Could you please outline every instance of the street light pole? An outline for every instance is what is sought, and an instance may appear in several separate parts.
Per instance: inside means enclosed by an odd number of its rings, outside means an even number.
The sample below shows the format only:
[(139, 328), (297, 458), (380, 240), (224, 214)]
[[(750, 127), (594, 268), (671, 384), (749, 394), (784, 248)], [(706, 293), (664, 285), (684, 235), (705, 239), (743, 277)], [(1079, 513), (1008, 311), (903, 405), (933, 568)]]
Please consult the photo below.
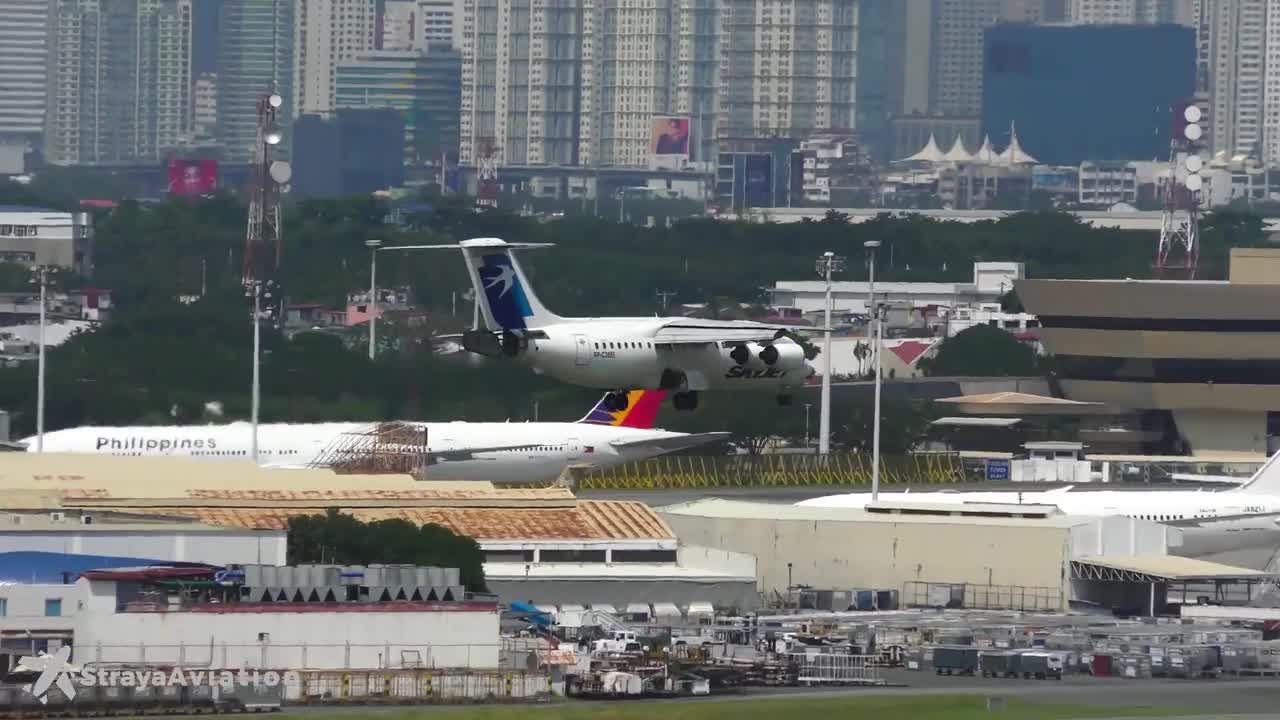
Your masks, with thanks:
[(811, 440), (810, 439), (810, 412), (812, 404), (810, 403), (804, 403), (805, 411), (805, 421), (804, 446), (807, 452), (810, 447)]
[(39, 265), (36, 270), (36, 279), (39, 284), (39, 329), (38, 333), (37, 398), (36, 420), (37, 428), (37, 435), (36, 448), (37, 452), (43, 452), (43, 442), (45, 411), (46, 331), (47, 268)]
[(869, 317), (869, 334), (873, 333), (872, 348), (875, 357), (874, 372), (873, 447), (872, 502), (876, 502), (878, 498), (880, 467), (881, 392), (881, 350), (879, 346), (881, 341), (881, 307), (875, 302), (874, 289), (874, 274), (877, 249), (880, 245), (880, 241), (870, 240), (863, 243), (868, 252), (869, 278), (869, 309), (872, 313)]
[(824, 322), (823, 371), (821, 390), (819, 441), (819, 454), (825, 456), (830, 453), (830, 404), (832, 361), (831, 354), (832, 326), (832, 274), (843, 268), (843, 258), (835, 256), (833, 252), (827, 250), (817, 263), (817, 270), (825, 282)]
[(253, 357), (251, 403), (251, 424), (252, 428), (251, 453), (252, 461), (257, 465), (259, 458), (259, 426), (260, 404), (260, 334), (262, 286), (261, 281), (254, 281), (252, 286), (253, 300)]
[(376, 347), (377, 296), (376, 273), (376, 260), (379, 248), (382, 244), (380, 239), (369, 239), (364, 243), (371, 250), (371, 268), (369, 302), (367, 306), (369, 313), (369, 357), (371, 361), (375, 359)]

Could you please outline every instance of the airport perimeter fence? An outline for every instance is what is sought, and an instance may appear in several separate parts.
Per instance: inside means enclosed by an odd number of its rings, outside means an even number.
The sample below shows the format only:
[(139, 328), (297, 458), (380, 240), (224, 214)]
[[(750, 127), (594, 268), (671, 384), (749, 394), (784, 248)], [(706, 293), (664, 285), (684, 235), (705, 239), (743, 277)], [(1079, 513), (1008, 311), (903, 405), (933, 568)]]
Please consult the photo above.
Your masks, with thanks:
[[(692, 488), (745, 487), (857, 486), (871, 484), (872, 466), (870, 454), (840, 454), (823, 456), (807, 455), (664, 456), (609, 468), (590, 469), (578, 482), (580, 489), (595, 490), (683, 489)], [(940, 453), (881, 456), (881, 484), (955, 484), (980, 480), (982, 474), (956, 454)]]
[(909, 581), (905, 583), (901, 599), (902, 607), (960, 608), (967, 609), (1059, 612), (1065, 609), (1062, 593), (1059, 588), (1050, 587)]

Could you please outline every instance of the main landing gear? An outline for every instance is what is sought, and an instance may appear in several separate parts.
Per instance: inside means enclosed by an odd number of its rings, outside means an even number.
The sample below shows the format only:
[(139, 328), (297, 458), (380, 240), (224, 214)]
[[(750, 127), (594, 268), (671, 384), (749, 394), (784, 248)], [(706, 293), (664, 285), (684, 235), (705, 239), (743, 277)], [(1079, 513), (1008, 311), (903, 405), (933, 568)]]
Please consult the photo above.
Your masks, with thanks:
[(614, 391), (606, 394), (603, 404), (606, 410), (613, 411), (619, 411), (626, 410), (629, 405), (628, 393), (621, 391)]
[(678, 411), (689, 411), (696, 410), (698, 403), (698, 391), (685, 391), (683, 392), (678, 392), (673, 395), (673, 406)]

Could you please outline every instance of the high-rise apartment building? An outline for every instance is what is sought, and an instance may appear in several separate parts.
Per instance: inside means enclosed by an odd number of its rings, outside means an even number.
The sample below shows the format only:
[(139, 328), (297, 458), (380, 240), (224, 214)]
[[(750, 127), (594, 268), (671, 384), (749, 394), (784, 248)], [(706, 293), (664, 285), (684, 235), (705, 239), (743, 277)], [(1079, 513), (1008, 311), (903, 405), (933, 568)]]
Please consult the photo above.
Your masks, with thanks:
[(464, 0), (384, 0), (379, 49), (392, 51), (415, 50), (424, 50), (430, 45), (447, 44), (457, 49), (461, 47)]
[(249, 163), (254, 156), (257, 140), (257, 102), (263, 95), (275, 92), (282, 97), (284, 104), (279, 113), (285, 138), (280, 147), (279, 153), (288, 154), (290, 136), (288, 118), (292, 118), (293, 78), (294, 0), (223, 0), (219, 18), (217, 61), (217, 138), (222, 145), (223, 161), (229, 163)]
[(336, 69), (338, 64), (375, 48), (377, 28), (377, 0), (296, 0), (294, 39), (294, 116), (302, 114), (328, 114), (334, 110), (336, 95)]
[(595, 0), (469, 0), (464, 20), (460, 159), (465, 164), (487, 157), (502, 165), (578, 165), (579, 126), (582, 76), (584, 23), (591, 22)]
[(43, 131), (45, 115), (47, 72), (47, 51), (49, 0), (4, 0), (0, 5), (0, 142), (18, 141), (23, 142), (38, 138)]
[(197, 78), (194, 85), (193, 116), (193, 128), (192, 133), (194, 137), (205, 138), (211, 137), (216, 133), (217, 113), (217, 73), (201, 73)]
[(932, 11), (932, 42), (930, 108), (934, 113), (952, 116), (976, 116), (980, 112), (982, 93), (984, 31), (1002, 19), (1004, 0), (934, 0)]
[(716, 59), (716, 4), (714, 0), (657, 0), (648, 3), (635, 0), (597, 0), (584, 20), (580, 162), (616, 166), (646, 166), (652, 155), (652, 130), (656, 117), (673, 116), (689, 120), (689, 160), (706, 160), (711, 152), (716, 113), (715, 88), (718, 70)]
[(856, 0), (720, 0), (719, 75), (720, 90), (718, 128), (720, 138), (804, 138), (816, 131), (855, 128), (858, 7)]
[(1190, 26), (1194, 20), (1193, 5), (1196, 0), (1068, 0), (1068, 20), (1075, 24), (1181, 24)]
[[(1280, 69), (1273, 61), (1268, 67), (1268, 35), (1280, 30), (1280, 8), (1273, 12), (1269, 0), (1200, 0), (1197, 7), (1198, 87), (1202, 102), (1207, 105), (1209, 131), (1206, 142), (1214, 152), (1224, 152), (1228, 155), (1266, 153), (1268, 92), (1266, 85), (1268, 76), (1280, 82)], [(1280, 131), (1280, 117), (1276, 117), (1276, 127)], [(1271, 103), (1280, 101), (1276, 96)]]
[(50, 7), (49, 67), (45, 141), (46, 161), (63, 165), (127, 164), (157, 161), (166, 150), (184, 143), (189, 138), (191, 111), (191, 0), (121, 0), (104, 4), (93, 0), (54, 0)]

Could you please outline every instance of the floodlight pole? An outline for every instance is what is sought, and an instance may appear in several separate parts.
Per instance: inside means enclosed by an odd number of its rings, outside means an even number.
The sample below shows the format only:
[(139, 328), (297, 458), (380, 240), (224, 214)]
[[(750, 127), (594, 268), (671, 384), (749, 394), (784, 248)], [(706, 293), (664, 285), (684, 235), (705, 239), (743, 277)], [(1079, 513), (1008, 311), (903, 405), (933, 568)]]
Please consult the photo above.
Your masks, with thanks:
[(863, 243), (868, 253), (869, 280), (868, 329), (875, 360), (874, 365), (874, 387), (872, 469), (872, 503), (876, 502), (878, 498), (880, 470), (881, 391), (881, 308), (876, 302), (874, 293), (876, 253), (881, 241), (870, 240)]
[(818, 454), (824, 456), (830, 455), (830, 405), (832, 364), (831, 353), (832, 329), (832, 274), (843, 267), (843, 258), (836, 256), (830, 250), (817, 260), (817, 271), (823, 277), (825, 284), (824, 320), (823, 371), (821, 390), (819, 439)]
[(371, 251), (371, 269), (369, 302), (367, 306), (369, 313), (369, 345), (368, 354), (371, 361), (375, 359), (376, 351), (377, 292), (376, 275), (376, 260), (379, 248), (382, 244), (380, 239), (368, 239), (365, 244)]

